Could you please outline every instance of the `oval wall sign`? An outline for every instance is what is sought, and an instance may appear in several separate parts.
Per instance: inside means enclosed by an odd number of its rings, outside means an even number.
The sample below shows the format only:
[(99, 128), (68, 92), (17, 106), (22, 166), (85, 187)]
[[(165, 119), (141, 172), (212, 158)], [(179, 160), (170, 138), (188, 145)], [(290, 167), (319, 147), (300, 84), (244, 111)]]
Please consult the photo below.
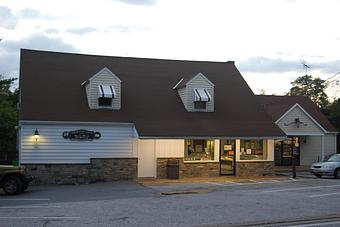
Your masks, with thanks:
[(87, 141), (91, 141), (95, 139), (99, 139), (101, 137), (101, 133), (100, 132), (96, 132), (83, 129), (78, 129), (80, 130), (70, 131), (64, 131), (62, 134), (63, 138), (66, 139), (82, 141), (86, 140)]

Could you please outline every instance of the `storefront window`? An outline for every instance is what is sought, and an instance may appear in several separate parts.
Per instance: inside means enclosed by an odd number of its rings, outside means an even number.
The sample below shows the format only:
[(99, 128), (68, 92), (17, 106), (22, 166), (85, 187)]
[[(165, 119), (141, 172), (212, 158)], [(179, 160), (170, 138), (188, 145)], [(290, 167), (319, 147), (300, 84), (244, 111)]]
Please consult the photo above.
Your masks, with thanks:
[(266, 160), (267, 158), (267, 149), (266, 140), (241, 140), (240, 143), (240, 160)]
[(203, 161), (214, 160), (214, 140), (185, 140), (185, 155), (184, 160), (187, 161)]

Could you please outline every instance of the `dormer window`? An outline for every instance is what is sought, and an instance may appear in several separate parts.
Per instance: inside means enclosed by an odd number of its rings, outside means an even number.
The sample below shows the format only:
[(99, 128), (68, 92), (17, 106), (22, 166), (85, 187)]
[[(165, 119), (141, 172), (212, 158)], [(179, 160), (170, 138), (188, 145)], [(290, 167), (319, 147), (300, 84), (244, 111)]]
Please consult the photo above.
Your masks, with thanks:
[(177, 91), (187, 111), (192, 112), (214, 112), (214, 85), (206, 76), (200, 73), (190, 76), (184, 77), (177, 82), (177, 84), (172, 88)]
[(104, 98), (100, 97), (99, 99), (98, 97), (98, 106), (103, 107), (111, 107), (112, 105), (112, 98)]
[(211, 101), (211, 96), (207, 90), (205, 89), (194, 89), (194, 109), (199, 111), (200, 110), (205, 110), (207, 105), (206, 104)]
[(194, 104), (194, 109), (199, 110), (205, 110), (206, 108), (206, 102), (202, 101), (195, 101)]
[(114, 87), (111, 85), (98, 85), (98, 106), (103, 107), (111, 107), (112, 105), (112, 100), (116, 97), (116, 93)]
[(118, 76), (109, 70), (108, 68), (104, 67), (104, 68), (88, 79), (81, 84), (85, 89), (89, 107), (91, 109), (109, 109), (113, 111), (120, 110), (121, 108), (121, 81)]

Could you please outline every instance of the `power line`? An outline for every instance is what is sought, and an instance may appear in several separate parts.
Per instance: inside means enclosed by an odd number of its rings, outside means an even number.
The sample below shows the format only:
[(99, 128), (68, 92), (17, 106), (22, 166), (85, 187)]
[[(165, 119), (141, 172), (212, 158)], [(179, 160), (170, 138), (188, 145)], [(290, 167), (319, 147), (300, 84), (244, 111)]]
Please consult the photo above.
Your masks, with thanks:
[(337, 72), (337, 73), (325, 80), (326, 81), (327, 81), (340, 74), (340, 72)]

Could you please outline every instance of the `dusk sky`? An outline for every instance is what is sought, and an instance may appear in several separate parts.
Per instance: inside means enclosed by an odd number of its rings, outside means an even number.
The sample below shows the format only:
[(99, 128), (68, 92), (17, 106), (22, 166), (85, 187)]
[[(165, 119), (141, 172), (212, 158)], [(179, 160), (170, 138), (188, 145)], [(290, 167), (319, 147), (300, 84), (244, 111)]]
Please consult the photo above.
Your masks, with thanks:
[[(236, 65), (255, 94), (262, 88), (268, 94), (283, 94), (289, 91), (291, 81), (305, 74), (301, 61), (305, 61), (311, 67), (308, 74), (326, 79), (340, 71), (340, 19), (339, 15), (340, 1), (334, 0), (198, 0), (114, 0), (79, 1), (60, 0), (56, 1), (42, 0), (0, 0), (0, 7), (0, 74), (10, 77), (19, 77), (19, 52), (21, 48), (115, 56), (212, 61), (235, 61)], [(334, 86), (328, 90), (328, 95), (340, 97), (340, 89)], [(340, 79), (340, 74), (332, 79)]]

